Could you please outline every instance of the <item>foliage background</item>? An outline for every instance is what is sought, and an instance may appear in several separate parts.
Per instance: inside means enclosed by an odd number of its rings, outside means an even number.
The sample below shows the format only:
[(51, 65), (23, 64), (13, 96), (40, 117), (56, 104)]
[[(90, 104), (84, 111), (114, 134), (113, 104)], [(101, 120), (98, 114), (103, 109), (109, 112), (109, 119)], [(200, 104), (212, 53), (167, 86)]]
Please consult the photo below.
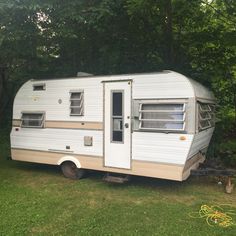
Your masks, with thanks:
[(1, 0), (0, 5), (0, 126), (5, 127), (10, 127), (12, 102), (17, 89), (27, 80), (33, 78), (43, 78), (73, 76), (79, 71), (83, 71), (95, 74), (110, 74), (148, 72), (169, 69), (185, 74), (212, 89), (218, 100), (218, 116), (219, 120), (212, 145), (208, 156), (220, 156), (227, 165), (236, 166), (236, 48), (236, 1), (232, 0), (96, 0), (13, 0), (5, 1)]

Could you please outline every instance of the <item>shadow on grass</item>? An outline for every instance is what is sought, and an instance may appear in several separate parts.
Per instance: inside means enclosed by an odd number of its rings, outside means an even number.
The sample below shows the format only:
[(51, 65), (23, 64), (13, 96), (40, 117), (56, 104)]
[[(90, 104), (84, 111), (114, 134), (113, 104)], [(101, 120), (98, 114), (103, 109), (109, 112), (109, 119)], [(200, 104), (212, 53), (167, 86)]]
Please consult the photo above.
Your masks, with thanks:
[[(135, 187), (139, 187), (155, 189), (157, 188), (168, 189), (176, 188), (186, 185), (187, 185), (191, 182), (186, 181), (182, 182), (171, 180), (161, 179), (148, 177), (138, 176), (131, 175), (129, 181), (121, 184), (122, 183), (114, 183), (104, 182), (106, 185), (112, 188), (116, 188)], [(92, 179), (96, 181), (102, 181), (102, 179), (104, 175), (106, 172), (93, 171), (89, 171), (87, 176), (85, 177)]]
[[(122, 184), (116, 183), (110, 183), (103, 181), (104, 174), (106, 174), (106, 172), (90, 170), (87, 170), (84, 180), (77, 180), (80, 181), (85, 181), (97, 183), (101, 184), (102, 182), (107, 187), (112, 189), (133, 188), (140, 187), (143, 189), (147, 189), (169, 191), (175, 190), (180, 191), (193, 185), (205, 186), (209, 185), (213, 185), (217, 183), (217, 181), (212, 179), (208, 177), (193, 177), (193, 176), (182, 182), (170, 180), (163, 179), (159, 179), (148, 177), (134, 176), (130, 176), (130, 181)], [(14, 169), (42, 176), (42, 175), (46, 175), (52, 177), (54, 176), (64, 178), (64, 177), (59, 166), (50, 165), (34, 163), (22, 162), (15, 161), (9, 160), (7, 164), (8, 168)]]
[(60, 170), (60, 166), (51, 165), (36, 163), (22, 162), (11, 160), (9, 160), (10, 164), (10, 167), (15, 169), (20, 170), (27, 171), (32, 173), (33, 172), (43, 174), (45, 173), (54, 176), (52, 175), (57, 175), (57, 177), (60, 173), (61, 175)]

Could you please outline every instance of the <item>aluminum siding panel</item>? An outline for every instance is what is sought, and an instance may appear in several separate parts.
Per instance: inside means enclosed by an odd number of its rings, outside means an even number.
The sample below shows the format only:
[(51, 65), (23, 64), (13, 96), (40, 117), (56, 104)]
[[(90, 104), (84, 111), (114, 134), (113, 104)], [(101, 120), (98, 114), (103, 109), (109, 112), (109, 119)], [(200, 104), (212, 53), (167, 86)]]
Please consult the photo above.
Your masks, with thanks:
[(157, 99), (180, 98), (185, 98), (194, 97), (194, 92), (192, 87), (187, 78), (179, 74), (175, 73), (169, 73), (171, 74), (166, 74), (154, 75), (148, 76), (146, 75), (135, 77), (133, 85), (133, 98), (136, 99)]
[[(179, 134), (173, 134), (142, 132), (134, 132), (132, 138), (132, 150), (133, 154), (132, 158), (135, 160), (147, 161), (165, 163), (178, 164), (182, 165), (185, 164), (193, 138), (193, 135)], [(180, 136), (185, 136), (187, 140), (180, 140)]]
[(210, 141), (213, 134), (214, 128), (210, 128), (210, 129), (205, 130), (198, 133), (194, 135), (194, 137), (192, 145), (190, 151), (188, 155), (188, 159), (190, 158), (199, 152), (200, 150), (205, 148), (209, 146)]
[[(102, 150), (103, 144), (103, 131), (87, 130), (60, 129), (32, 129), (22, 128), (17, 132), (13, 127), (11, 134), (11, 147), (16, 148), (47, 151), (50, 149), (65, 151), (71, 151), (71, 153), (85, 155), (89, 155), (102, 156), (103, 154)], [(84, 146), (84, 136), (93, 136), (93, 146)], [(66, 149), (66, 146), (70, 146), (69, 150)]]
[[(44, 81), (46, 84), (46, 91), (33, 91), (32, 87), (35, 82), (29, 81), (24, 85), (22, 87), (17, 94), (14, 102), (13, 115), (13, 119), (21, 119), (21, 111), (45, 111), (47, 120), (79, 121), (91, 121), (102, 122), (102, 85), (100, 80), (96, 79), (69, 79), (65, 80), (54, 80)], [(70, 116), (70, 91), (76, 89), (80, 90), (84, 90), (84, 116)], [(57, 101), (61, 98), (62, 102), (60, 105)]]

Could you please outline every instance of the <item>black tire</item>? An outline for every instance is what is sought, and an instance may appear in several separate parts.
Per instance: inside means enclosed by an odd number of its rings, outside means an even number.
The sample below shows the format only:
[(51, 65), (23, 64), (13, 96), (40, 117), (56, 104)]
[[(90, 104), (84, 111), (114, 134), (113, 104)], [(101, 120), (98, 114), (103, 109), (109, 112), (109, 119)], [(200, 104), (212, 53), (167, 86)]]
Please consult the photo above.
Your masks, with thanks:
[(74, 180), (83, 178), (84, 174), (85, 174), (85, 170), (83, 169), (76, 168), (78, 167), (72, 162), (64, 162), (63, 164), (62, 162), (61, 168), (62, 172), (65, 177), (70, 179), (74, 179)]

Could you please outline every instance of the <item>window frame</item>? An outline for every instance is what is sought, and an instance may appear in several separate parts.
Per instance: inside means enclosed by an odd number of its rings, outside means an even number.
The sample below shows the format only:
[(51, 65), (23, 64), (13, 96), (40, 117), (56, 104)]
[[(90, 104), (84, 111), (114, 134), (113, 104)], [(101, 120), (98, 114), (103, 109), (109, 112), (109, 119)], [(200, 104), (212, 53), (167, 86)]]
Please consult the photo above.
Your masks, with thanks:
[[(125, 93), (124, 95), (124, 90), (111, 90), (110, 96), (111, 98), (110, 115), (110, 122), (111, 120), (110, 127), (110, 132), (111, 130), (110, 139), (110, 143), (116, 143), (120, 144), (124, 143), (124, 99)], [(113, 115), (113, 94), (115, 93), (121, 93), (122, 95), (122, 116)], [(113, 131), (121, 131), (122, 133), (122, 141), (117, 141), (113, 140)], [(117, 119), (121, 119), (122, 125), (122, 129), (120, 130), (114, 130), (114, 123), (113, 119)]]
[[(84, 90), (71, 90), (69, 94), (70, 94), (70, 116), (84, 116)], [(80, 106), (76, 106), (72, 105), (72, 101), (80, 101)], [(74, 108), (78, 108), (80, 109), (80, 113), (72, 113), (72, 109)], [(74, 93), (80, 93), (80, 98), (72, 98), (72, 94), (76, 94)]]
[[(45, 112), (37, 111), (25, 111), (21, 112), (21, 122), (20, 127), (23, 128), (32, 128), (41, 129), (45, 127)], [(30, 120), (40, 120), (42, 121), (40, 126), (31, 126), (23, 125), (23, 119), (24, 121), (23, 116), (25, 114), (29, 114), (27, 115), (33, 114), (33, 115), (37, 114), (41, 114), (42, 116), (42, 118), (40, 119), (27, 119)]]
[[(215, 108), (212, 109), (212, 107), (215, 107), (215, 103), (207, 102), (205, 102), (197, 101), (197, 131), (200, 132), (207, 130), (211, 128), (215, 127)], [(206, 121), (208, 122), (208, 126), (203, 127), (201, 124), (201, 121)], [(206, 112), (207, 116), (206, 118), (202, 117), (201, 112)], [(201, 105), (203, 105), (207, 106), (208, 109), (203, 109)]]
[[(184, 101), (145, 101), (139, 103), (139, 111), (138, 122), (139, 120), (138, 130), (143, 131), (166, 132), (171, 133), (171, 132), (175, 133), (178, 132), (182, 132), (186, 131), (186, 102)], [(178, 120), (160, 119), (144, 119), (143, 120), (142, 115), (144, 112), (148, 112), (165, 113), (170, 113), (183, 114), (183, 118), (182, 120)], [(166, 122), (178, 124), (179, 123), (183, 124), (183, 128), (179, 129), (167, 128), (148, 128), (142, 127), (142, 121), (153, 121), (151, 120), (155, 121)], [(142, 105), (146, 105), (145, 104), (168, 105), (183, 105), (183, 106), (182, 110), (142, 110)]]
[[(33, 84), (33, 91), (45, 91), (46, 89), (46, 83), (37, 83)], [(42, 85), (42, 89), (34, 89), (37, 87), (41, 87)]]

